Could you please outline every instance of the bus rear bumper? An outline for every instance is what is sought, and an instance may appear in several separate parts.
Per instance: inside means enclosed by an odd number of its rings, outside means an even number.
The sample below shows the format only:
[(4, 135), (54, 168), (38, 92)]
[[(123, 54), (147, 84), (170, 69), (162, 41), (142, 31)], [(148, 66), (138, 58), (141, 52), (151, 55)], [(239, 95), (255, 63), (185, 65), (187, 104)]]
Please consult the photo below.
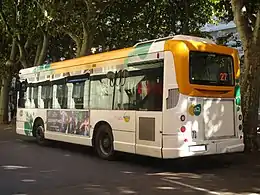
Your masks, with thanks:
[[(177, 143), (176, 137), (172, 136), (166, 137), (168, 138), (164, 137), (164, 144), (162, 150), (162, 157), (165, 159), (172, 159), (181, 157), (200, 156), (208, 155), (221, 154), (228, 153), (241, 152), (245, 149), (244, 148), (243, 140), (237, 138), (222, 140), (207, 141), (198, 143), (193, 142), (191, 143), (183, 143), (179, 148), (175, 148), (174, 145), (176, 146), (176, 141)], [(170, 142), (170, 140), (174, 140), (175, 142)]]
[(237, 140), (236, 139), (237, 143), (234, 142), (230, 144), (223, 142), (217, 143), (217, 152), (220, 153), (227, 153), (240, 152), (244, 151), (244, 146), (243, 141), (241, 144), (241, 140)]

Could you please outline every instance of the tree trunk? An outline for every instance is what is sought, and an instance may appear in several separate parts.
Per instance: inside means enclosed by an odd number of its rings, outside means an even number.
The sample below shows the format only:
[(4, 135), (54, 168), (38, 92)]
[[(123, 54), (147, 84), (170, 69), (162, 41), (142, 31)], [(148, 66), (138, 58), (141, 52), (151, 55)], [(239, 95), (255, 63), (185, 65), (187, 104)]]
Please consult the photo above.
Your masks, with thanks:
[(37, 48), (34, 61), (34, 66), (37, 66), (38, 61), (42, 48), (43, 43), (42, 42), (44, 41), (40, 40), (37, 46)]
[(49, 44), (49, 37), (48, 35), (44, 33), (42, 46), (41, 50), (37, 63), (37, 65), (39, 65), (43, 64), (45, 59), (46, 59), (47, 51)]
[(188, 0), (183, 0), (184, 6), (184, 12), (185, 18), (182, 23), (183, 26), (182, 27), (183, 34), (188, 35), (189, 33), (189, 16), (190, 18), (189, 13), (189, 8), (190, 10)]
[(7, 74), (5, 78), (4, 79), (3, 96), (3, 122), (6, 123), (8, 122), (8, 113), (9, 109), (8, 108), (9, 102), (9, 98), (10, 86), (12, 78), (12, 71), (14, 67), (17, 53), (17, 47), (16, 43), (17, 43), (15, 38), (13, 38), (11, 51), (9, 60), (6, 62), (7, 70)]
[(88, 55), (91, 53), (91, 48), (93, 44), (93, 36), (91, 34), (87, 34), (89, 35), (85, 36), (82, 42), (80, 53), (81, 54), (77, 57), (80, 57)]
[(20, 54), (20, 58), (19, 60), (23, 67), (23, 68), (27, 68), (31, 67), (31, 66), (28, 60), (27, 59), (28, 56), (26, 55), (26, 51), (23, 45), (19, 44), (18, 45), (18, 46)]
[(71, 39), (75, 42), (76, 46), (76, 57), (79, 57), (81, 52), (82, 42), (79, 37), (68, 31), (66, 31), (66, 34), (70, 36)]
[(259, 87), (260, 79), (260, 48), (256, 46), (250, 46), (248, 50), (245, 51), (245, 66), (246, 68), (244, 74), (243, 72), (243, 77), (241, 89), (242, 101), (242, 108), (244, 119), (243, 117), (244, 129), (244, 134), (245, 152), (253, 152), (258, 150), (257, 141), (257, 134), (258, 112), (259, 105), (260, 85)]
[(87, 51), (88, 42), (88, 38), (86, 37), (84, 37), (82, 43), (79, 56), (77, 57), (81, 57), (86, 55)]
[(8, 123), (8, 119), (9, 105), (9, 93), (11, 88), (10, 87), (11, 82), (12, 78), (12, 76), (10, 73), (6, 76), (8, 77), (4, 79), (3, 94), (3, 101), (2, 99), (3, 103), (3, 123), (6, 124)]

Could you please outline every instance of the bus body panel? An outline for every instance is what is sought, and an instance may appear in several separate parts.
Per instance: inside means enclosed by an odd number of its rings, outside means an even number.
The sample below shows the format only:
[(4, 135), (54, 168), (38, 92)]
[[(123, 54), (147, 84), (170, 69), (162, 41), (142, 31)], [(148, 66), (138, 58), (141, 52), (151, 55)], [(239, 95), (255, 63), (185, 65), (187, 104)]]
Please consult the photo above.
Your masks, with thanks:
[(139, 111), (137, 112), (136, 113), (136, 154), (147, 155), (149, 156), (161, 158), (162, 156), (162, 151), (161, 153), (162, 145), (162, 138), (161, 140), (162, 132), (162, 112), (145, 112)]
[(136, 129), (136, 115), (135, 111), (128, 111), (106, 110), (91, 110), (90, 113), (90, 121), (91, 137), (93, 137), (93, 134), (95, 126), (100, 122), (105, 122), (109, 124), (110, 125), (113, 132), (114, 140), (114, 148), (118, 151), (133, 153), (135, 153), (136, 149), (135, 148), (136, 132), (135, 127)]
[(44, 122), (44, 125), (47, 125), (45, 124), (46, 120), (46, 110), (44, 109), (26, 108), (20, 109), (22, 108), (18, 108), (17, 111), (16, 124), (17, 124), (16, 128), (16, 132), (19, 134), (29, 136), (33, 136), (32, 132), (34, 123), (36, 119), (36, 118), (40, 117)]
[[(243, 133), (239, 126), (242, 126), (242, 120), (237, 118), (242, 114), (240, 106), (236, 104), (236, 100), (234, 96), (234, 86), (230, 87), (197, 85), (191, 85), (189, 82), (189, 71), (188, 67), (180, 64), (189, 64), (188, 55), (190, 48), (185, 42), (167, 41), (165, 48), (170, 51), (165, 51), (164, 103), (163, 124), (163, 149), (162, 147), (163, 158), (171, 158), (198, 155), (204, 155), (231, 152), (243, 151), (244, 146), (242, 137)], [(237, 59), (234, 51), (229, 48), (225, 51), (234, 57), (234, 71), (238, 72)], [(222, 53), (224, 51), (217, 50), (212, 47), (209, 51)], [(186, 128), (186, 132), (181, 132), (182, 127)], [(184, 121), (180, 120), (182, 116), (186, 119)], [(227, 89), (228, 93), (221, 93)], [(202, 47), (202, 51), (207, 49)], [(236, 74), (237, 79), (240, 74)]]
[[(164, 134), (163, 139), (164, 146), (162, 150), (163, 152), (163, 158), (165, 159), (169, 159), (181, 157), (197, 156), (208, 155), (212, 155), (216, 154), (227, 153), (240, 152), (244, 150), (244, 145), (242, 140), (241, 142), (241, 139), (234, 138), (230, 139), (220, 140), (209, 142), (202, 145), (196, 145), (196, 143), (195, 142), (193, 146), (189, 143), (185, 143), (180, 147), (176, 147), (175, 143), (178, 141), (178, 137), (173, 135), (165, 135)], [(206, 145), (207, 149), (206, 152), (202, 150), (198, 151), (198, 146), (200, 147), (204, 145)], [(193, 149), (190, 148), (192, 147)]]
[(187, 41), (185, 40), (181, 41), (171, 40), (167, 40), (165, 46), (165, 51), (171, 51), (174, 57), (175, 71), (177, 72), (176, 77), (180, 93), (190, 96), (201, 97), (209, 97), (230, 98), (234, 97), (235, 92), (235, 88), (232, 86), (223, 86), (201, 85), (191, 84), (189, 80), (189, 52), (191, 51), (210, 52), (220, 54), (224, 54), (232, 56), (234, 63), (234, 69), (235, 79), (238, 79), (240, 75), (239, 66), (238, 52), (234, 49), (222, 46), (191, 41)]

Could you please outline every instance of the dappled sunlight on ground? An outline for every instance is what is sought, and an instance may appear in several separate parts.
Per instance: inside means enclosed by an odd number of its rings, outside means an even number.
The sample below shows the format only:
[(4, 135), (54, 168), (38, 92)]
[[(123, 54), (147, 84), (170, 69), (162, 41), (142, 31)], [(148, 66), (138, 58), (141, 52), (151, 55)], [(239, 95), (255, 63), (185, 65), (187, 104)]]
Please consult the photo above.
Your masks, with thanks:
[(115, 161), (107, 161), (97, 158), (92, 149), (87, 147), (58, 142), (54, 142), (47, 147), (40, 147), (32, 139), (16, 136), (11, 137), (8, 131), (2, 138), (0, 154), (1, 154), (0, 173), (6, 183), (14, 182), (12, 186), (6, 186), (5, 183), (0, 184), (0, 190), (19, 189), (19, 193), (31, 195), (74, 194), (74, 195), (87, 194), (142, 194), (146, 195), (161, 194), (175, 194), (179, 195), (188, 193), (191, 194), (238, 195), (249, 194), (253, 195), (260, 194), (260, 154), (248, 155), (241, 153), (199, 157), (184, 158), (173, 160), (164, 160), (122, 153), (118, 153)]
[[(219, 156), (218, 160), (223, 162), (222, 167), (220, 163), (218, 168), (214, 166), (206, 168), (206, 163), (213, 159), (209, 159), (212, 157), (208, 157), (208, 159), (204, 158), (205, 160), (201, 161), (205, 167), (198, 165), (194, 164), (194, 170), (190, 172), (169, 172), (148, 173), (148, 175), (152, 175), (158, 177), (164, 181), (171, 183), (174, 187), (179, 186), (185, 188), (189, 188), (192, 192), (196, 193), (213, 194), (218, 194), (222, 195), (227, 194), (260, 194), (260, 166), (254, 163), (260, 163), (260, 153), (258, 157), (247, 157), (243, 155), (239, 154), (233, 154), (225, 156)], [(229, 157), (229, 162), (226, 161)], [(194, 159), (188, 159), (191, 161)], [(185, 169), (181, 170), (185, 171)]]
[[(102, 160), (95, 157), (92, 149), (82, 146), (76, 146), (71, 144), (61, 143), (56, 143), (53, 145), (48, 146), (55, 150), (55, 148), (63, 150), (66, 154), (70, 152), (69, 158), (73, 158), (73, 155), (80, 154), (87, 158), (91, 157), (103, 164), (123, 166), (127, 166), (114, 175), (123, 174), (129, 183), (129, 187), (125, 182), (123, 186), (119, 179), (114, 178), (109, 181), (109, 186), (98, 184), (84, 184), (85, 191), (93, 193), (108, 194), (142, 194), (142, 188), (135, 188), (136, 183), (137, 183), (150, 192), (150, 191), (156, 194), (160, 193), (167, 194), (176, 193), (211, 194), (220, 195), (235, 194), (260, 194), (260, 168), (260, 156), (246, 156), (242, 153), (209, 156), (185, 158), (173, 160), (164, 160), (141, 156), (121, 153), (118, 153), (116, 160), (111, 162)], [(34, 144), (33, 142), (27, 141), (30, 144)]]

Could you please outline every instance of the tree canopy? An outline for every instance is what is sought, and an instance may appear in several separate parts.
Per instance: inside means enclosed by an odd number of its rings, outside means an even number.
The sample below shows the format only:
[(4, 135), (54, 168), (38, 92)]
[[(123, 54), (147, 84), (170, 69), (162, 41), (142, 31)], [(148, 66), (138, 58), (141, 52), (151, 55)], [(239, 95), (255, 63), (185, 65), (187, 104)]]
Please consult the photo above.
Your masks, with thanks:
[[(56, 0), (16, 0), (14, 1), (4, 1), (1, 6), (0, 13), (0, 22), (2, 30), (2, 36), (9, 37), (9, 46), (14, 41), (14, 50), (12, 63), (24, 68), (39, 65), (51, 61), (57, 61), (63, 58), (72, 58), (91, 54), (91, 48), (96, 47), (99, 52), (131, 46), (141, 40), (151, 39), (176, 34), (200, 34), (199, 30), (210, 18), (212, 14), (212, 2), (205, 0), (173, 0), (169, 1), (163, 0), (148, 1), (136, 0), (105, 0), (101, 1), (93, 0), (74, 0), (70, 1)], [(9, 59), (11, 51), (8, 52)]]
[(256, 124), (258, 113), (260, 90), (258, 86), (260, 82), (260, 33), (260, 0), (156, 0), (152, 1), (134, 0), (73, 0), (69, 1), (61, 0), (14, 0), (12, 1), (0, 1), (0, 69), (10, 74), (20, 69), (66, 59), (89, 55), (91, 54), (91, 49), (95, 48), (100, 52), (132, 46), (139, 41), (172, 35), (179, 34), (201, 35), (200, 29), (203, 25), (212, 20), (213, 15), (228, 21), (234, 20), (241, 40), (244, 51), (244, 68), (243, 79), (241, 84), (242, 94), (242, 105), (244, 116), (244, 138), (247, 145), (247, 150), (254, 150), (255, 146), (256, 128)]

